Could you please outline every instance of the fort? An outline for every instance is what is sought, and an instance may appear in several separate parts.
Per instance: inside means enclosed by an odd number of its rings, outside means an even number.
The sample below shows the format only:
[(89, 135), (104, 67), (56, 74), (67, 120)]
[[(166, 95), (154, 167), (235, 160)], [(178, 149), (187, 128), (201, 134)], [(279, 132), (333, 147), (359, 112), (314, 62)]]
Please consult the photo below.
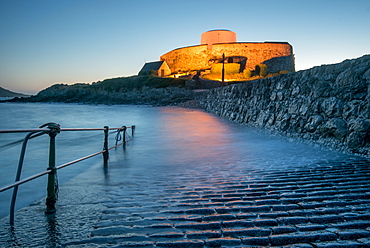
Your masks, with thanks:
[[(199, 45), (185, 47), (175, 49), (160, 56), (161, 63), (156, 62), (148, 63), (143, 67), (142, 72), (145, 67), (150, 69), (156, 71), (158, 76), (181, 75), (185, 75), (193, 73), (197, 71), (204, 71), (211, 70), (214, 65), (222, 63), (230, 63), (239, 64), (238, 69), (238, 73), (242, 73), (245, 69), (254, 70), (258, 64), (265, 64), (267, 67), (267, 73), (277, 73), (281, 71), (295, 72), (295, 67), (293, 49), (291, 45), (287, 42), (237, 42), (235, 33), (229, 30), (219, 29), (217, 30), (211, 30), (206, 32), (201, 35), (201, 44)], [(148, 64), (155, 65), (155, 64), (164, 68), (156, 68), (148, 66)]]

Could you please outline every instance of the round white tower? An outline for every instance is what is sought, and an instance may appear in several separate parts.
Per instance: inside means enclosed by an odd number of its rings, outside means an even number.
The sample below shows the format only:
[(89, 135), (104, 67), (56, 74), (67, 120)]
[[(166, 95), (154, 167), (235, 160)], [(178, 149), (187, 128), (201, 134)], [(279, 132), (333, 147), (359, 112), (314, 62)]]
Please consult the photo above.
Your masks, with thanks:
[(236, 42), (236, 33), (232, 31), (223, 29), (219, 29), (217, 30), (212, 30), (202, 33), (201, 38), (201, 44), (203, 45), (207, 44), (209, 49), (212, 47), (212, 44), (221, 43), (232, 43)]

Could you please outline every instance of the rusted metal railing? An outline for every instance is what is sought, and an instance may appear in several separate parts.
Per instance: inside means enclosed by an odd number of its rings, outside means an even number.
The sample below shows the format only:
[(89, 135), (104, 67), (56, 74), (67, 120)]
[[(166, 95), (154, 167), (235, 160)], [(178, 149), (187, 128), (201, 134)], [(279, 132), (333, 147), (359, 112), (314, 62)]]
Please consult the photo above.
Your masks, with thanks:
[[(10, 207), (10, 224), (14, 226), (14, 218), (15, 204), (18, 190), (18, 186), (25, 183), (45, 175), (48, 174), (46, 208), (45, 214), (55, 213), (55, 204), (57, 200), (58, 186), (56, 178), (57, 170), (82, 161), (100, 154), (103, 154), (103, 159), (104, 167), (108, 167), (109, 150), (113, 149), (121, 145), (125, 145), (133, 137), (135, 129), (135, 125), (129, 126), (123, 126), (119, 128), (110, 128), (106, 126), (103, 128), (60, 128), (59, 124), (53, 123), (48, 123), (41, 126), (37, 129), (0, 130), (0, 133), (18, 133), (27, 132), (27, 134), (23, 140), (15, 181), (14, 183), (1, 188), (0, 187), (0, 192), (2, 192), (13, 188), (13, 192)], [(67, 131), (104, 131), (104, 139), (103, 150), (75, 160), (69, 162), (58, 166), (56, 166), (56, 153), (55, 140), (58, 133)], [(47, 170), (24, 179), (20, 180), (27, 143), (31, 139), (45, 134), (49, 134), (49, 161)], [(109, 131), (114, 131), (117, 133), (115, 146), (109, 148), (108, 141)], [(131, 128), (131, 137), (126, 140), (126, 133), (128, 128)], [(123, 138), (120, 136), (123, 131)], [(120, 143), (117, 141), (123, 141)]]

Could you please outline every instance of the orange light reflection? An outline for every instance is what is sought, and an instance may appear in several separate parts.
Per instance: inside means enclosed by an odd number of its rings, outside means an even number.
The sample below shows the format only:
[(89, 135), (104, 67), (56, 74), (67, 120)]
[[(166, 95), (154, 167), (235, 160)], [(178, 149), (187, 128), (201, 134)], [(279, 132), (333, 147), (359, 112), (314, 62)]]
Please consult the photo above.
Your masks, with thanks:
[(194, 160), (201, 159), (218, 160), (229, 156), (228, 151), (225, 147), (229, 142), (229, 138), (227, 134), (228, 130), (227, 126), (219, 119), (207, 113), (201, 111), (177, 108), (164, 108), (163, 111), (169, 115), (165, 115), (164, 126), (168, 143), (181, 148), (177, 157), (180, 159), (183, 158), (189, 159), (189, 157)]

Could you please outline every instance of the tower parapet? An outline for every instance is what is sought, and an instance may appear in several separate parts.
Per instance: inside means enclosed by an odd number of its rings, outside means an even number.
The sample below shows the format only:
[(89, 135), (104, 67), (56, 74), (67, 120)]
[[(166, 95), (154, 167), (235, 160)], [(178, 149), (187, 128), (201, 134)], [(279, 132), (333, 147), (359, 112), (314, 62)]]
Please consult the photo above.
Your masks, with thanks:
[(232, 31), (223, 29), (220, 29), (216, 30), (212, 30), (202, 33), (201, 38), (201, 45), (203, 45), (207, 44), (209, 49), (211, 49), (213, 44), (220, 43), (232, 43), (236, 42), (236, 33)]

